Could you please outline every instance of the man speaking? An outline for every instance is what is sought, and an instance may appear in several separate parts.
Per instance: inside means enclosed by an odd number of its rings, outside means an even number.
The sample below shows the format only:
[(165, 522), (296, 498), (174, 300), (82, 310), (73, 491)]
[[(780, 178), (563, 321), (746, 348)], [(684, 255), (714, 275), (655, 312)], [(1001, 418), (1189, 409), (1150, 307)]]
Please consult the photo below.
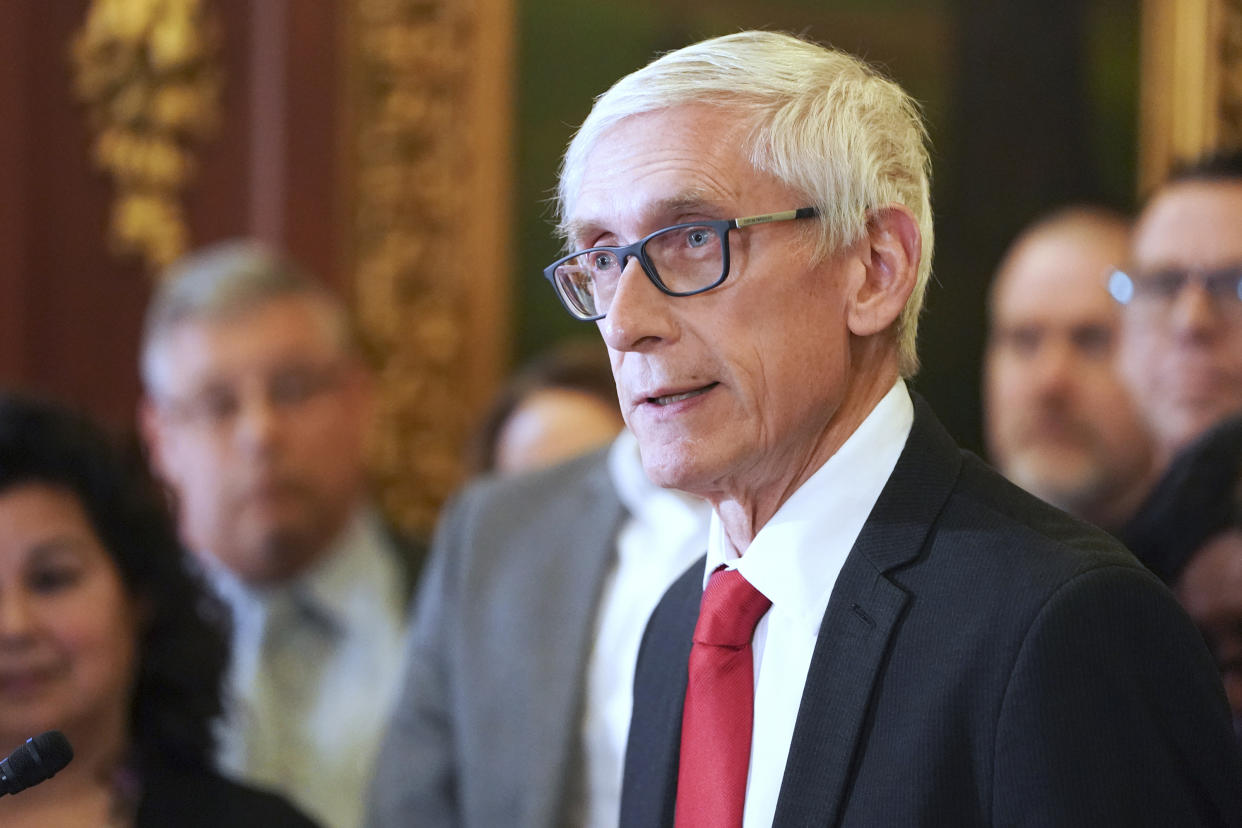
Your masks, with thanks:
[(623, 412), (652, 480), (705, 497), (714, 507), (705, 560), (675, 583), (651, 618), (638, 662), (621, 813), (622, 825), (1185, 825), (1242, 823), (1242, 787), (1220, 683), (1196, 631), (1158, 581), (1108, 536), (1033, 499), (957, 448), (926, 405), (905, 388), (917, 367), (915, 330), (930, 270), (932, 235), (924, 129), (915, 105), (899, 87), (848, 55), (776, 33), (746, 31), (674, 51), (622, 80), (601, 97), (566, 151), (558, 203), (569, 254), (545, 269), (563, 304), (577, 319), (596, 321), (610, 354)]

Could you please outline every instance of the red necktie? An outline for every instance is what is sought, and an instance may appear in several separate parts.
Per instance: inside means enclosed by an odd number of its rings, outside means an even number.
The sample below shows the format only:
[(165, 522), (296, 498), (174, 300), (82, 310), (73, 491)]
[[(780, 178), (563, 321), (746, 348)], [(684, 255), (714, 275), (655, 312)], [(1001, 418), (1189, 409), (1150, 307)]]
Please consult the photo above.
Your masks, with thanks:
[(712, 574), (704, 592), (689, 661), (689, 675), (683, 713), (675, 820), (677, 828), (725, 828), (742, 825), (752, 732), (754, 679), (751, 641), (757, 623), (772, 603), (748, 583), (738, 571), (718, 569)]

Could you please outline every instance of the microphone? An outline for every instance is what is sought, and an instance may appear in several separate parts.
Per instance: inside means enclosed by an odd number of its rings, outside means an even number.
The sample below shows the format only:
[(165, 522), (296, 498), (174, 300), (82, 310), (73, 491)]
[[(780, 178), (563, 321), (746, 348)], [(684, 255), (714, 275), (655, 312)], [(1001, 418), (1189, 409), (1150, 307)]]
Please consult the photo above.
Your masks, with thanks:
[(0, 761), (0, 796), (16, 793), (50, 778), (66, 766), (73, 757), (72, 746), (60, 731), (53, 730), (28, 739), (24, 744)]

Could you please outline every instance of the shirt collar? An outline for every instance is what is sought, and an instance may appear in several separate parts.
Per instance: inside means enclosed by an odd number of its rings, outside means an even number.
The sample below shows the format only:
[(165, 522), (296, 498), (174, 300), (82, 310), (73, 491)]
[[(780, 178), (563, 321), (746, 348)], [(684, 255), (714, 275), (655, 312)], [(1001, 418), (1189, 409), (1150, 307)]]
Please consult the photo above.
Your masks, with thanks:
[(377, 612), (401, 614), (395, 563), (386, 555), (387, 541), (382, 521), (371, 507), (361, 507), (356, 510), (343, 530), (315, 564), (288, 581), (274, 586), (257, 587), (246, 583), (217, 561), (207, 560), (204, 566), (208, 577), (222, 597), (238, 611), (264, 613), (275, 602), (288, 601), (295, 605), (300, 615), (314, 620), (317, 625), (336, 634), (343, 634), (351, 628), (362, 628)]
[(725, 538), (722, 522), (713, 511), (710, 523), (704, 582), (719, 565), (738, 569), (751, 584), (773, 602), (773, 609), (799, 620), (816, 635), (839, 571), (893, 470), (913, 424), (913, 405), (905, 384), (900, 378), (832, 457), (804, 482), (760, 529), (743, 556), (739, 558)]

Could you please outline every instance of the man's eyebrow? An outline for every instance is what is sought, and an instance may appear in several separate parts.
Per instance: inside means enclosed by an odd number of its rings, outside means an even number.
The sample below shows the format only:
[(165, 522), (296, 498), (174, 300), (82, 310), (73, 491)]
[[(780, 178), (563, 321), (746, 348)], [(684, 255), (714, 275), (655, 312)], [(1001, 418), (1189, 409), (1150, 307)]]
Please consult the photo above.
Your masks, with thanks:
[(656, 202), (653, 206), (653, 212), (660, 215), (671, 216), (687, 213), (718, 212), (720, 208), (708, 199), (700, 192), (688, 192), (683, 194)]
[(574, 219), (566, 223), (565, 228), (566, 240), (572, 245), (577, 244), (578, 240), (596, 227), (594, 222)]
[[(671, 217), (689, 213), (716, 214), (721, 213), (721, 208), (714, 202), (705, 197), (702, 193), (692, 191), (656, 201), (644, 208), (643, 212), (645, 217)], [(587, 235), (598, 235), (607, 230), (606, 224), (597, 220), (576, 220), (569, 221), (566, 225), (567, 238), (573, 243)], [(672, 220), (663, 218), (661, 220)]]

